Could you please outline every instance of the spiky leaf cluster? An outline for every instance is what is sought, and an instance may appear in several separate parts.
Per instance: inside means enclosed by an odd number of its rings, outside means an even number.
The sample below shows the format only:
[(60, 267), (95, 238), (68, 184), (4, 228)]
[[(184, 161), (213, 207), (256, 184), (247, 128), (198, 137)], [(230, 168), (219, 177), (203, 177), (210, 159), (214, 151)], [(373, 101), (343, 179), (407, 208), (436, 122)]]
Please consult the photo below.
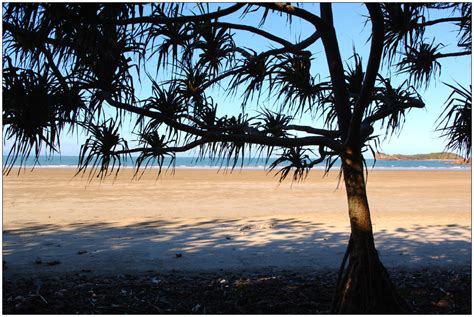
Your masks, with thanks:
[(361, 56), (354, 52), (354, 53), (351, 59), (353, 59), (353, 67), (349, 64), (347, 65), (347, 69), (344, 76), (346, 84), (347, 90), (352, 101), (354, 102), (357, 98), (361, 91), (365, 74), (363, 69)]
[(115, 176), (117, 175), (122, 165), (123, 160), (126, 159), (126, 151), (128, 148), (128, 144), (126, 140), (119, 135), (119, 125), (113, 119), (109, 119), (101, 124), (92, 125), (88, 126), (89, 136), (81, 147), (79, 157), (78, 170), (77, 174), (82, 173), (86, 173), (86, 169), (90, 167), (89, 177), (91, 180), (94, 175), (98, 178), (102, 179), (111, 174), (115, 170)]
[[(151, 25), (149, 29), (144, 32), (146, 43), (151, 46), (152, 54), (147, 58), (152, 58), (156, 55), (158, 55), (157, 68), (166, 67), (179, 59), (179, 54), (188, 47), (188, 43), (192, 38), (191, 26), (187, 24), (171, 22), (161, 25)], [(157, 4), (157, 5), (153, 11), (154, 15), (164, 17), (178, 17), (182, 12), (182, 6), (170, 3), (168, 8), (166, 8), (166, 3)]]
[(385, 127), (386, 131), (386, 136), (392, 135), (397, 132), (401, 131), (405, 118), (406, 112), (413, 108), (422, 108), (425, 106), (421, 99), (421, 98), (414, 88), (410, 86), (407, 87), (407, 81), (403, 82), (399, 87), (393, 87), (390, 80), (379, 76), (379, 79), (381, 86), (375, 90), (374, 97), (374, 107), (370, 110), (372, 115), (376, 115), (379, 113), (389, 113), (389, 115), (382, 118), (381, 122), (381, 127)]
[(286, 163), (275, 175), (280, 175), (280, 181), (284, 180), (293, 169), (293, 174), (292, 178), (294, 182), (306, 178), (309, 172), (310, 168), (310, 163), (311, 161), (309, 155), (306, 153), (310, 150), (299, 147), (286, 149), (281, 156), (271, 163), (270, 167), (270, 171), (280, 166), (281, 164)]
[(215, 77), (220, 71), (224, 65), (228, 66), (232, 62), (235, 45), (228, 29), (224, 28), (220, 28), (214, 25), (210, 22), (203, 22), (194, 24), (194, 35), (197, 39), (188, 49), (199, 51), (199, 58), (197, 63), (197, 67), (203, 67), (205, 72)]
[(452, 89), (452, 91), (447, 100), (445, 105), (445, 109), (438, 119), (438, 131), (442, 131), (442, 136), (447, 138), (448, 142), (446, 146), (447, 149), (456, 151), (466, 158), (470, 158), (471, 154), (472, 140), (472, 90), (472, 85), (468, 89), (459, 85), (456, 86), (445, 84)]
[(277, 62), (271, 71), (274, 76), (273, 81), (270, 85), (275, 87), (270, 89), (278, 90), (277, 98), (283, 98), (283, 104), (288, 105), (290, 109), (297, 113), (301, 113), (307, 110), (311, 110), (317, 99), (318, 95), (321, 91), (319, 85), (315, 85), (313, 76), (311, 74), (311, 58), (306, 55), (301, 55), (297, 56), (290, 54), (286, 54), (277, 57)]
[[(175, 161), (175, 155), (172, 153), (167, 153), (166, 148), (171, 141), (166, 141), (166, 137), (163, 135), (159, 135), (158, 131), (153, 131), (148, 132), (144, 133), (141, 133), (138, 140), (140, 145), (148, 149), (140, 153), (136, 160), (135, 167), (135, 176), (141, 177), (147, 168), (155, 165), (159, 167), (158, 176), (161, 172), (161, 169), (164, 164), (165, 159), (167, 156), (170, 160), (168, 167), (172, 166)], [(141, 174), (138, 173), (143, 166), (143, 169)]]
[(5, 172), (9, 173), (18, 156), (22, 157), (22, 162), (30, 156), (32, 149), (37, 160), (44, 146), (51, 152), (57, 151), (59, 147), (59, 136), (63, 128), (68, 124), (78, 122), (80, 113), (84, 108), (84, 103), (79, 92), (74, 90), (64, 91), (59, 83), (51, 76), (45, 72), (41, 74), (30, 70), (20, 69), (11, 66), (3, 69), (3, 122), (8, 124), (4, 131), (6, 140), (13, 140), (13, 145), (5, 163), (8, 167)]
[(190, 61), (186, 61), (178, 65), (179, 73), (176, 74), (178, 75), (172, 82), (175, 84), (179, 94), (181, 95), (185, 102), (192, 104), (197, 112), (199, 109), (203, 104), (205, 98), (204, 91), (207, 86), (209, 82), (209, 77), (205, 70), (203, 66), (193, 65)]
[[(181, 121), (184, 115), (186, 115), (188, 111), (188, 105), (180, 92), (173, 82), (167, 86), (159, 85), (154, 79), (150, 77), (152, 84), (152, 96), (144, 100), (144, 108), (148, 110), (155, 111), (171, 120)], [(140, 130), (144, 133), (153, 132), (163, 125), (163, 121), (159, 118), (154, 118), (148, 119), (141, 115), (136, 122), (140, 126)], [(179, 132), (174, 129), (168, 127), (169, 135)]]
[(265, 57), (259, 57), (255, 51), (251, 50), (251, 53), (245, 54), (242, 59), (242, 67), (235, 75), (232, 79), (230, 86), (230, 91), (235, 91), (245, 85), (245, 88), (242, 94), (243, 104), (246, 104), (253, 97), (256, 91), (259, 98), (262, 91), (262, 87), (265, 81), (266, 77), (270, 76), (269, 69), (270, 61)]
[(464, 17), (458, 24), (459, 30), (459, 35), (458, 46), (466, 50), (472, 50), (472, 2), (464, 2), (459, 4), (461, 8), (460, 9), (461, 16)]
[(274, 112), (268, 109), (265, 109), (260, 112), (260, 116), (262, 121), (261, 127), (265, 133), (267, 133), (275, 137), (287, 137), (289, 133), (284, 129), (289, 125), (293, 118), (284, 114), (280, 113)]
[(432, 43), (420, 43), (415, 47), (409, 47), (403, 58), (397, 65), (400, 73), (404, 73), (408, 74), (410, 82), (417, 86), (425, 85), (429, 85), (430, 79), (435, 78), (441, 74), (441, 65), (437, 59), (439, 48), (443, 46), (440, 44), (435, 45)]
[(415, 3), (383, 3), (384, 24), (385, 28), (384, 33), (384, 52), (390, 61), (392, 59), (397, 55), (397, 50), (403, 47), (408, 47), (410, 46), (423, 36), (424, 30), (423, 28), (418, 28), (417, 25), (419, 22), (424, 20), (423, 7)]

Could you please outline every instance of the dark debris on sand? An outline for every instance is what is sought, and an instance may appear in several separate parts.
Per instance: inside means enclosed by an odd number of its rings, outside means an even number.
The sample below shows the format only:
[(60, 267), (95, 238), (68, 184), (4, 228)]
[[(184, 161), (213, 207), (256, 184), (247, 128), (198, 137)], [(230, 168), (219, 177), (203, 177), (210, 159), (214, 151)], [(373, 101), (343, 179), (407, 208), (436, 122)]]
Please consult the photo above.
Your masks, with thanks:
[[(308, 314), (328, 313), (336, 277), (334, 272), (322, 272), (302, 273), (286, 271), (261, 273), (185, 273), (181, 272), (167, 273), (149, 272), (142, 275), (94, 276), (90, 274), (81, 273), (45, 278), (24, 278), (12, 280), (3, 279), (3, 314), (142, 314), (187, 314), (191, 313), (228, 314)], [(433, 314), (471, 314), (471, 270), (467, 269), (443, 269), (391, 271), (391, 275), (401, 294), (411, 304), (414, 313)]]

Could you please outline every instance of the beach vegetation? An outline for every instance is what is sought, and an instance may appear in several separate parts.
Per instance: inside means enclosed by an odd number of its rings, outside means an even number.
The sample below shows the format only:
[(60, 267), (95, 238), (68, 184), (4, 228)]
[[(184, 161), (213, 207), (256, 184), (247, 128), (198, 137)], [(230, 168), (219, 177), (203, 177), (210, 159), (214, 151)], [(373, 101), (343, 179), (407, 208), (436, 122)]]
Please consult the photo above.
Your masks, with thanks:
[[(332, 308), (333, 313), (398, 313), (410, 311), (409, 303), (398, 294), (376, 250), (366, 188), (367, 170), (363, 153), (376, 153), (379, 142), (399, 132), (411, 109), (425, 109), (420, 89), (439, 77), (443, 59), (471, 55), (471, 2), (446, 4), (426, 3), (366, 3), (361, 23), (371, 29), (369, 55), (365, 57), (354, 51), (351, 59), (343, 60), (336, 30), (332, 3), (308, 4), (270, 3), (203, 4), (169, 3), (3, 3), (3, 115), (4, 137), (15, 142), (3, 168), (8, 173), (17, 160), (23, 161), (32, 154), (36, 159), (45, 148), (53, 153), (60, 150), (59, 134), (84, 130), (88, 137), (81, 148), (78, 170), (91, 178), (115, 175), (131, 155), (138, 155), (135, 168), (137, 178), (149, 166), (169, 164), (164, 158), (195, 149), (199, 158), (211, 158), (233, 168), (248, 155), (278, 158), (268, 165), (282, 180), (289, 176), (295, 181), (303, 180), (314, 166), (325, 163), (326, 171), (338, 167), (346, 191), (351, 234), (337, 279)], [(453, 91), (440, 118), (438, 127), (448, 141), (448, 148), (467, 156), (471, 156), (471, 89), (447, 82)], [(454, 52), (450, 46), (425, 39), (425, 30), (438, 24), (454, 24), (458, 29)], [(307, 35), (292, 41), (275, 31), (264, 31), (269, 18), (281, 19), (281, 27), (297, 27), (296, 19), (312, 30)], [(219, 94), (241, 111), (238, 115), (223, 114), (216, 101)], [(120, 132), (131, 123), (137, 140), (127, 140)], [(248, 41), (243, 41), (239, 34), (253, 34), (252, 41), (265, 43), (264, 48), (256, 48)], [(140, 96), (138, 85), (145, 85), (145, 80), (151, 87), (151, 96)], [(295, 119), (308, 116), (313, 124), (295, 124)], [(445, 17), (430, 20), (430, 11)], [(396, 78), (386, 74), (382, 69), (395, 71)], [(376, 124), (386, 135), (374, 134)]]

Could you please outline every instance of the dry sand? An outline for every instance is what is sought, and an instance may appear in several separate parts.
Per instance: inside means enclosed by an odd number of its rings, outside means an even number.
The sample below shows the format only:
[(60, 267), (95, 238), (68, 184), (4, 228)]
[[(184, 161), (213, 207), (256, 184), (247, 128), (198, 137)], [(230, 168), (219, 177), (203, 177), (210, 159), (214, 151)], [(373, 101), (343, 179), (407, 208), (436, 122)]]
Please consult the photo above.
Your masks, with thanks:
[[(89, 184), (86, 179), (74, 176), (74, 169), (58, 169), (41, 168), (18, 175), (13, 173), (3, 179), (3, 260), (7, 262), (6, 275), (37, 274), (53, 274), (85, 270), (96, 274), (111, 273), (143, 272), (147, 270), (250, 270), (260, 268), (296, 268), (301, 269), (336, 268), (340, 263), (348, 238), (348, 225), (347, 208), (344, 187), (337, 189), (337, 172), (322, 179), (322, 171), (312, 171), (305, 182), (292, 185), (290, 180), (279, 185), (278, 179), (260, 170), (245, 170), (226, 173), (201, 169), (177, 169), (174, 176), (162, 175), (157, 181), (155, 171), (147, 172), (140, 181), (131, 181), (131, 170), (124, 170), (112, 185), (112, 177), (100, 183), (96, 180)], [(460, 266), (471, 266), (471, 173), (464, 171), (370, 171), (368, 189), (377, 247), (384, 263), (389, 267)], [(58, 265), (48, 266), (47, 261), (61, 261)]]

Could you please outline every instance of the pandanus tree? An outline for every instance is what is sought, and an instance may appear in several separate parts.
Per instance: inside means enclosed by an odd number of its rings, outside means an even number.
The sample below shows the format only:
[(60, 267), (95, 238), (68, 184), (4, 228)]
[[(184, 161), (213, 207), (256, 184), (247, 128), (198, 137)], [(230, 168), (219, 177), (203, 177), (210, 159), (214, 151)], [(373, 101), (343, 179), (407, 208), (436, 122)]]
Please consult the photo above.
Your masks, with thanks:
[[(351, 232), (338, 277), (332, 311), (344, 313), (392, 313), (408, 311), (409, 307), (397, 293), (376, 251), (366, 188), (366, 170), (363, 152), (374, 149), (378, 140), (374, 127), (384, 129), (389, 135), (399, 130), (409, 109), (425, 107), (417, 90), (439, 75), (442, 59), (471, 54), (471, 3), (446, 4), (412, 3), (365, 4), (366, 15), (360, 19), (371, 28), (369, 56), (362, 58), (356, 51), (349, 60), (343, 61), (335, 28), (331, 3), (308, 6), (275, 3), (225, 4), (221, 7), (196, 4), (168, 3), (147, 4), (87, 3), (3, 3), (3, 113), (4, 137), (13, 143), (3, 171), (7, 174), (18, 159), (22, 162), (31, 154), (37, 159), (43, 149), (56, 153), (60, 148), (60, 134), (85, 132), (88, 136), (80, 151), (79, 173), (102, 178), (116, 173), (131, 154), (139, 155), (134, 161), (137, 178), (148, 166), (170, 164), (178, 153), (194, 149), (199, 157), (215, 159), (233, 167), (246, 155), (278, 156), (269, 169), (277, 169), (281, 180), (292, 174), (294, 180), (301, 180), (316, 164), (325, 164), (327, 170), (339, 164), (346, 191)], [(470, 90), (449, 83), (454, 90), (437, 125), (449, 139), (449, 147), (470, 153)], [(265, 23), (270, 16), (276, 16), (289, 25), (297, 18), (313, 28), (308, 36), (295, 42), (265, 30)], [(425, 40), (424, 33), (431, 25), (454, 23), (458, 28), (456, 51), (446, 51), (445, 46)], [(222, 92), (243, 111), (240, 115), (221, 115), (215, 96)], [(266, 49), (257, 49), (247, 42), (242, 43), (239, 34), (250, 34), (267, 43)], [(151, 85), (151, 95), (140, 99), (134, 87), (144, 81)], [(126, 140), (119, 132), (130, 120), (137, 140)], [(328, 76), (315, 73), (314, 59), (319, 56), (318, 69), (324, 57)], [(407, 79), (400, 84), (383, 75), (382, 69), (396, 71), (397, 77)], [(314, 124), (304, 125), (294, 123), (298, 116), (309, 116)], [(443, 18), (430, 20), (427, 13), (433, 11), (447, 15)], [(322, 43), (323, 51), (313, 50), (317, 43)], [(262, 103), (276, 105), (267, 110)]]

